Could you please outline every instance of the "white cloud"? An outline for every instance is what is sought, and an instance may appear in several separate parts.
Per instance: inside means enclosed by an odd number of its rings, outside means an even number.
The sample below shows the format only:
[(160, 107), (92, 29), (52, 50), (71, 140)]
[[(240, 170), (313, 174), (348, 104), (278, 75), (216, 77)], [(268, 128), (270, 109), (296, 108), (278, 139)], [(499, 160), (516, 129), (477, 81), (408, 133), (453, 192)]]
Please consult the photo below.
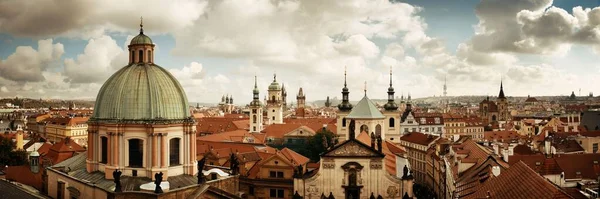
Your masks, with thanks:
[(36, 82), (43, 81), (45, 77), (41, 74), (56, 63), (64, 52), (64, 46), (60, 43), (53, 44), (53, 39), (38, 40), (38, 49), (36, 50), (29, 46), (21, 46), (17, 47), (14, 53), (10, 55), (4, 60), (0, 60), (0, 76), (12, 81), (23, 82), (33, 81)]
[(9, 92), (8, 88), (6, 86), (2, 86), (1, 88), (0, 86), (0, 92), (6, 93)]
[(109, 36), (104, 35), (98, 38), (90, 39), (82, 54), (78, 55), (76, 59), (67, 58), (64, 62), (65, 67), (64, 71), (68, 81), (72, 83), (80, 83), (103, 82), (117, 69), (127, 64), (128, 60), (128, 51), (125, 51), (117, 45), (116, 41)]

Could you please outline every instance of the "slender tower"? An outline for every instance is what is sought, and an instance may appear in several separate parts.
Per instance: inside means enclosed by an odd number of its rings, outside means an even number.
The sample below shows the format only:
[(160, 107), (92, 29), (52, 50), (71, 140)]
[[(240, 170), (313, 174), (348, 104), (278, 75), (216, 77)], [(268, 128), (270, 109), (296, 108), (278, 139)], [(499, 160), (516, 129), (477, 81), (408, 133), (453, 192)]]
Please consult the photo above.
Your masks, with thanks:
[(255, 83), (253, 91), (253, 100), (250, 102), (249, 107), (251, 109), (250, 118), (251, 116), (250, 127), (250, 132), (253, 133), (258, 133), (262, 131), (263, 123), (263, 112), (262, 105), (259, 99), (259, 90), (257, 86), (257, 81), (255, 75)]
[(388, 102), (384, 106), (385, 111), (383, 113), (386, 119), (384, 122), (385, 126), (385, 135), (382, 136), (395, 140), (400, 140), (400, 128), (396, 128), (400, 122), (399, 118), (400, 114), (398, 114), (398, 106), (395, 101), (395, 93), (394, 89), (392, 85), (392, 68), (390, 65), (390, 82), (389, 87), (387, 91), (388, 97)]
[(268, 112), (267, 115), (271, 124), (282, 124), (283, 122), (283, 115), (282, 90), (279, 83), (276, 80), (276, 74), (274, 74), (274, 78), (272, 83), (269, 85), (268, 90), (267, 108)]
[(346, 119), (346, 117), (350, 112), (352, 110), (353, 106), (349, 101), (349, 90), (347, 87), (347, 83), (346, 79), (347, 75), (346, 70), (344, 70), (344, 86), (342, 90), (342, 103), (338, 104), (337, 123), (337, 131), (338, 141), (342, 141), (346, 140), (346, 135), (348, 135), (348, 126), (350, 122), (350, 121)]

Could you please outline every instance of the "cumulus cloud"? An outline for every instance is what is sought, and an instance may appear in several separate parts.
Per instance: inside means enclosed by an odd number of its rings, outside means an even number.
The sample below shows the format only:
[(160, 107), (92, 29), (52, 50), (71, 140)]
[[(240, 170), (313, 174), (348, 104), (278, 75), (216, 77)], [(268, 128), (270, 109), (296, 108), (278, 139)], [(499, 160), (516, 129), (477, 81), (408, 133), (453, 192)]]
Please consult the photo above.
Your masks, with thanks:
[(25, 82), (30, 81), (37, 82), (45, 80), (44, 76), (41, 74), (58, 61), (64, 52), (64, 46), (60, 43), (53, 44), (53, 39), (38, 40), (38, 49), (36, 50), (29, 46), (21, 46), (17, 47), (14, 53), (10, 55), (4, 60), (0, 60), (0, 76), (12, 81), (21, 82)]
[(131, 1), (109, 0), (98, 1), (92, 0), (58, 0), (18, 1), (11, 0), (0, 2), (0, 31), (17, 36), (45, 37), (50, 36), (72, 36), (86, 38), (101, 36), (105, 31), (131, 31), (136, 29), (140, 16), (145, 18), (147, 23), (152, 25), (148, 27), (155, 32), (167, 32), (187, 26), (200, 17), (206, 2), (202, 1), (186, 0), (165, 1), (155, 0), (137, 0)]
[[(116, 41), (110, 37), (105, 35), (98, 38), (90, 39), (82, 54), (78, 55), (76, 59), (68, 58), (64, 60), (64, 72), (67, 77), (66, 81), (73, 83), (88, 83), (105, 81), (109, 75), (113, 73), (118, 67), (127, 64), (127, 52), (117, 45)], [(112, 61), (119, 57), (118, 61)], [(125, 55), (123, 56), (117, 57), (120, 55)]]

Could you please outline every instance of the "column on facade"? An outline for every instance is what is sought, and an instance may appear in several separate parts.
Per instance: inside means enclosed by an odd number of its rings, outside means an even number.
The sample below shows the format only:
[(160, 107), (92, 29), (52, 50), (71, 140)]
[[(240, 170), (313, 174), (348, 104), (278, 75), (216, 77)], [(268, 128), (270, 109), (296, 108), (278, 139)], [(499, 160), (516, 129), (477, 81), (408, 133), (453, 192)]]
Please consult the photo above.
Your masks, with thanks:
[(88, 145), (87, 156), (90, 161), (95, 161), (94, 157), (93, 156), (93, 151), (95, 151), (93, 147), (96, 146), (93, 144), (94, 138), (93, 140), (94, 134), (92, 131), (88, 131), (88, 136), (87, 134), (88, 140)]
[(161, 133), (161, 152), (161, 167), (163, 168), (167, 167), (166, 158), (167, 144), (167, 133)]
[(153, 133), (149, 136), (151, 137), (152, 147), (151, 152), (152, 150), (151, 158), (152, 156), (152, 162), (151, 166), (152, 168), (157, 166), (157, 135)]
[(107, 165), (112, 165), (113, 163), (112, 159), (113, 153), (113, 146), (112, 137), (113, 133), (112, 132), (108, 132), (107, 138), (107, 142), (108, 142), (106, 146), (108, 147), (107, 150)]
[(119, 155), (118, 153), (119, 151), (118, 133), (113, 133), (112, 137), (113, 147), (113, 158), (112, 156), (113, 164), (114, 166), (118, 167), (119, 163), (118, 159)]

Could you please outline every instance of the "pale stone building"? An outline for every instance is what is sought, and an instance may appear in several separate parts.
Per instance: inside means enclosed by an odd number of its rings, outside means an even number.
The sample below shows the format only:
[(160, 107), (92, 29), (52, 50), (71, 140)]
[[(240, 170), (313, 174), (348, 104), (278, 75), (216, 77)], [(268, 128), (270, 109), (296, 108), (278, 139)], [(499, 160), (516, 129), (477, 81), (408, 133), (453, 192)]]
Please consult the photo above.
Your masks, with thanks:
[(255, 78), (255, 83), (253, 91), (253, 101), (251, 101), (249, 105), (250, 111), (250, 132), (254, 133), (258, 133), (262, 131), (263, 129), (263, 106), (261, 103), (259, 99), (259, 90), (257, 86), (256, 76)]
[(269, 124), (282, 124), (283, 122), (283, 98), (281, 86), (279, 84), (276, 80), (276, 75), (274, 75), (273, 82), (269, 85), (268, 90), (268, 98), (266, 103), (267, 109), (267, 113)]

